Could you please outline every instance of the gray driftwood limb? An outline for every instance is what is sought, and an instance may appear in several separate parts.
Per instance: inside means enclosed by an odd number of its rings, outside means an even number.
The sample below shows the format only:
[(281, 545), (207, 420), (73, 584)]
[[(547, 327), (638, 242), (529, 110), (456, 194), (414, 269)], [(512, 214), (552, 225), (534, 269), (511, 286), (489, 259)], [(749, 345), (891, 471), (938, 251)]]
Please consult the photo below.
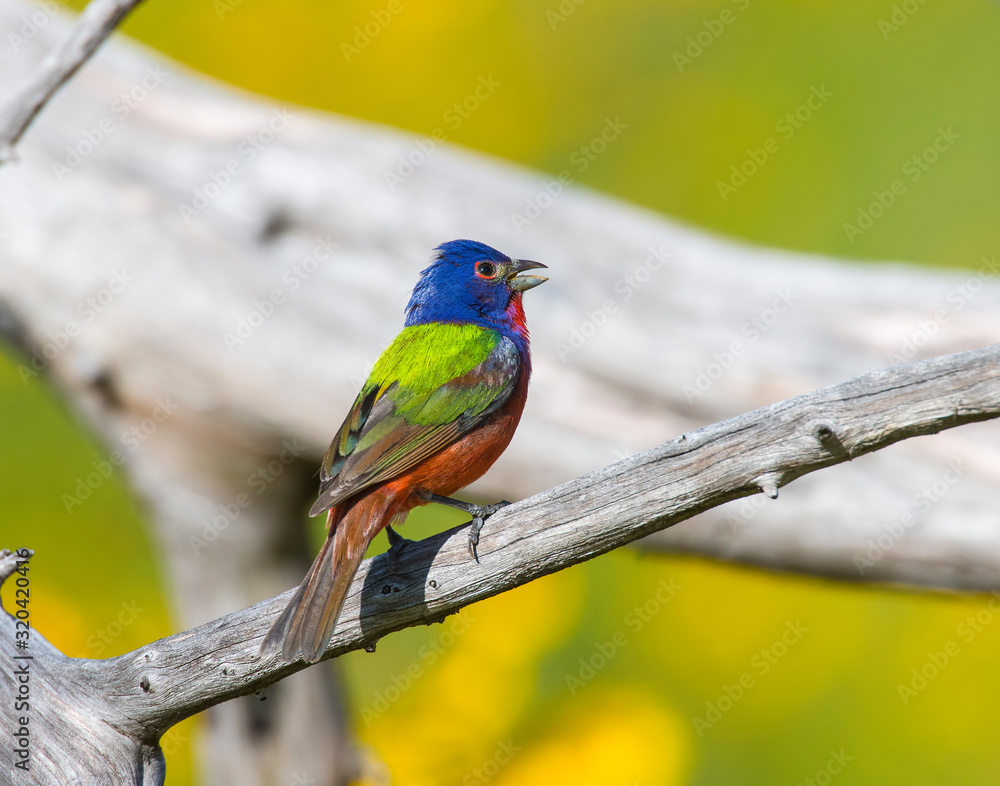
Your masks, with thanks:
[[(684, 434), (667, 443), (503, 509), (488, 521), (480, 542), (478, 563), (469, 559), (464, 525), (418, 542), (406, 542), (399, 552), (366, 560), (355, 580), (325, 657), (375, 645), (383, 636), (403, 628), (438, 621), (467, 605), (592, 558), (730, 500), (761, 493), (774, 497), (782, 486), (807, 473), (856, 458), (906, 439), (1000, 416), (1000, 346), (991, 347), (881, 370)], [(35, 782), (163, 783), (164, 767), (157, 741), (174, 723), (223, 701), (254, 693), (306, 667), (304, 662), (286, 663), (276, 656), (261, 660), (257, 654), (265, 633), (292, 593), (287, 593), (117, 657), (99, 661), (66, 659), (36, 633), (32, 643), (32, 679)], [(3, 681), (11, 682), (14, 618), (0, 614)]]
[(0, 111), (0, 166), (15, 156), (14, 148), (33, 120), (60, 87), (67, 82), (90, 57), (125, 17), (142, 0), (92, 0), (72, 28), (69, 36), (61, 46), (46, 57), (40, 67), (30, 72), (27, 79), (9, 96)]

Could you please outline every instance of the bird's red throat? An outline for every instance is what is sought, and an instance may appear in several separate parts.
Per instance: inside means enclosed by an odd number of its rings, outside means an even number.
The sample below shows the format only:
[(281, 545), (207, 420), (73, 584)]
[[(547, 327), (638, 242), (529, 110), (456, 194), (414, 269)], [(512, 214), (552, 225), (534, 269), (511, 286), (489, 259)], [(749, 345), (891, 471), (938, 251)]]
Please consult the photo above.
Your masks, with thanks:
[(526, 339), (529, 335), (524, 311), (522, 301), (522, 292), (514, 292), (511, 297), (505, 312), (517, 332)]

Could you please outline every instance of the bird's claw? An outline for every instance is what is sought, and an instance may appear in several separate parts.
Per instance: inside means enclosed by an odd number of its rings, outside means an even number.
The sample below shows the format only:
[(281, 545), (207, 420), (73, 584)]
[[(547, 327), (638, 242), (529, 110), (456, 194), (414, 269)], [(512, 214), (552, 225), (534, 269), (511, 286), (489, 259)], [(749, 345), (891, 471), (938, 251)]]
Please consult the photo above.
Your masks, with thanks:
[(480, 533), (485, 524), (485, 520), (504, 507), (511, 504), (509, 501), (500, 501), (500, 502), (485, 506), (471, 506), (468, 512), (473, 516), (468, 536), (468, 548), (471, 558), (478, 562), (478, 558), (476, 550), (480, 537)]
[(473, 517), (468, 537), (468, 547), (471, 558), (478, 562), (476, 548), (479, 542), (480, 533), (485, 523), (486, 519), (504, 507), (512, 503), (506, 500), (484, 506), (478, 505), (436, 494), (423, 489), (419, 489), (414, 493), (425, 502), (433, 502), (449, 506), (464, 511)]
[(474, 516), (472, 520), (467, 543), (470, 556), (473, 560), (478, 562), (478, 557), (476, 552), (476, 548), (478, 544), (480, 532), (485, 523), (485, 519), (480, 516)]

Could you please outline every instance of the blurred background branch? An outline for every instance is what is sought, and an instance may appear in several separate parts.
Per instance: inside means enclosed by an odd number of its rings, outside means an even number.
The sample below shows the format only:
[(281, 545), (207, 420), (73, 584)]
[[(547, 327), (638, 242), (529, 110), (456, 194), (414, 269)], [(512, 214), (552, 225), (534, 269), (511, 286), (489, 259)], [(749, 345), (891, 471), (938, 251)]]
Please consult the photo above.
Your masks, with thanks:
[(125, 17), (142, 0), (92, 0), (85, 11), (81, 14), (64, 44), (47, 56), (40, 66), (21, 77), (25, 80), (0, 109), (0, 166), (14, 156), (14, 148), (30, 124), (59, 88), (81, 67)]

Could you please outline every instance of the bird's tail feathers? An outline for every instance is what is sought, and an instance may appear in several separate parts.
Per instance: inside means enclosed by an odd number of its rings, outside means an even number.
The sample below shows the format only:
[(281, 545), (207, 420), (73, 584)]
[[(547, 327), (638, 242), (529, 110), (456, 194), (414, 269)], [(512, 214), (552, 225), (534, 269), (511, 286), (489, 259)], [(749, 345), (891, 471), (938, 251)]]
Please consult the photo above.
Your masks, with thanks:
[(387, 522), (385, 501), (380, 494), (370, 494), (353, 505), (339, 521), (333, 521), (336, 511), (331, 509), (328, 519), (328, 528), (332, 530), (292, 599), (273, 625), (261, 647), (261, 655), (267, 655), (280, 649), (285, 660), (292, 661), (301, 658), (311, 663), (317, 662), (322, 656), (330, 640), (347, 594), (371, 540)]

